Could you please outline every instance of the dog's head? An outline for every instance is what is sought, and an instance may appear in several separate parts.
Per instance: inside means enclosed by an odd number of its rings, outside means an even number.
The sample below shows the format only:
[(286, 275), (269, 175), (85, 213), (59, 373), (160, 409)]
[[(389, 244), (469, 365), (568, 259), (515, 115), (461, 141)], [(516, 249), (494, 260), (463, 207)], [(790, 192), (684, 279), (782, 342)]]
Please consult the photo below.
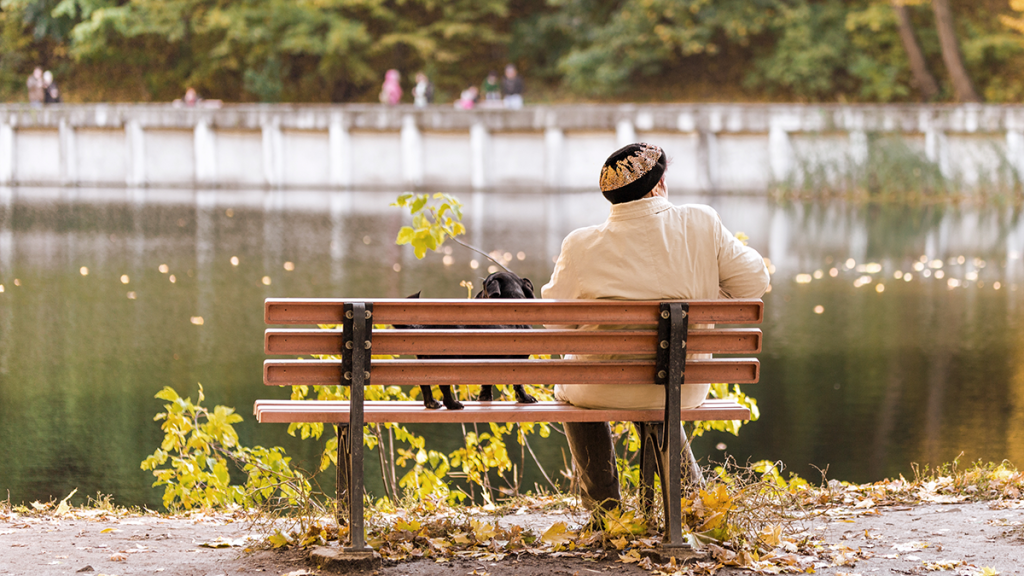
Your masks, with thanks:
[(482, 289), (474, 298), (493, 299), (535, 299), (533, 283), (528, 279), (521, 278), (513, 272), (495, 272), (484, 279)]

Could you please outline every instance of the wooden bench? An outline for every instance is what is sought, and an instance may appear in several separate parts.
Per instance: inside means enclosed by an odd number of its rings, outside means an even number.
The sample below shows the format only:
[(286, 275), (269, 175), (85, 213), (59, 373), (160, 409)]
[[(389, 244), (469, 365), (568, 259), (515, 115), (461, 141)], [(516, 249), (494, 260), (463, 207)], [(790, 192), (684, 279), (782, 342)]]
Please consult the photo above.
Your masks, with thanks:
[[(641, 423), (641, 472), (645, 508), (649, 508), (655, 469), (661, 477), (665, 519), (664, 547), (669, 551), (684, 547), (681, 511), (681, 437), (664, 431), (679, 430), (681, 420), (749, 420), (749, 409), (732, 401), (709, 399), (699, 408), (680, 410), (680, 385), (708, 383), (755, 383), (759, 377), (759, 362), (753, 358), (686, 359), (685, 353), (750, 354), (761, 352), (761, 331), (755, 328), (699, 328), (692, 325), (761, 323), (763, 316), (762, 300), (668, 301), (445, 300), (427, 299), (266, 299), (265, 322), (272, 325), (342, 324), (343, 330), (301, 329), (267, 329), (264, 350), (271, 355), (342, 355), (342, 360), (267, 359), (264, 363), (265, 385), (350, 386), (350, 402), (259, 400), (254, 405), (258, 422), (318, 422), (338, 425), (338, 521), (343, 522), (343, 503), (347, 502), (351, 545), (345, 552), (373, 553), (365, 542), (363, 518), (363, 423), (585, 422), (622, 421)], [(587, 410), (563, 403), (465, 402), (464, 410), (427, 410), (421, 402), (364, 401), (365, 385), (476, 385), (496, 383), (508, 385), (666, 384), (666, 410)], [(420, 360), (413, 357), (370, 361), (373, 355), (401, 355), (656, 354), (656, 360), (482, 359)], [(588, 331), (569, 329), (375, 330), (372, 325), (428, 325), (644, 325), (646, 329)]]

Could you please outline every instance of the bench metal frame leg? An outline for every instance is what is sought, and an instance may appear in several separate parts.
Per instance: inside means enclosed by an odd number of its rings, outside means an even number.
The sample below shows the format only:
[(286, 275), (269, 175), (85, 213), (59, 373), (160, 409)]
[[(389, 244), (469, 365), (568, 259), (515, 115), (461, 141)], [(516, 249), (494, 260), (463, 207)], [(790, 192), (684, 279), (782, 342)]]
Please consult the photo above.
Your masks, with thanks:
[[(659, 473), (661, 480), (665, 519), (665, 530), (662, 547), (668, 553), (689, 548), (682, 538), (681, 488), (681, 464), (682, 450), (681, 425), (681, 387), (685, 382), (686, 347), (688, 324), (688, 303), (673, 302), (660, 304), (659, 333), (659, 343), (656, 361), (656, 382), (665, 386), (666, 399), (664, 421), (658, 434), (644, 434), (657, 445)], [(642, 436), (642, 455), (647, 453), (646, 443)]]
[(350, 440), (348, 432), (349, 428), (348, 424), (337, 424), (338, 443), (337, 450), (337, 475), (336, 479), (337, 507), (337, 514), (336, 519), (339, 526), (350, 524), (349, 512), (351, 508), (349, 498), (352, 493), (350, 463), (350, 449), (349, 444)]
[(365, 540), (363, 498), (364, 490), (363, 479), (364, 465), (363, 458), (365, 386), (369, 384), (371, 367), (370, 356), (372, 337), (372, 304), (355, 302), (344, 304), (342, 365), (344, 381), (340, 384), (350, 386), (350, 404), (349, 423), (339, 425), (338, 461), (338, 490), (339, 526), (342, 502), (347, 502), (348, 508), (351, 547), (344, 548), (344, 552), (372, 554), (373, 550)]
[(640, 461), (641, 511), (648, 520), (653, 518), (653, 491), (655, 473), (660, 476), (662, 467), (660, 460), (660, 437), (663, 427), (663, 423), (657, 422), (635, 422), (635, 426), (640, 440)]
[[(640, 458), (641, 508), (645, 518), (653, 519), (653, 488), (655, 475), (662, 476), (662, 471), (666, 465), (662, 461), (660, 449), (664, 427), (664, 422), (634, 422), (640, 441)], [(681, 441), (683, 449), (681, 464), (686, 471), (680, 473), (681, 479), (685, 478), (691, 487), (702, 488), (705, 483), (701, 470), (692, 452), (690, 443), (686, 437), (684, 431), (680, 428)]]

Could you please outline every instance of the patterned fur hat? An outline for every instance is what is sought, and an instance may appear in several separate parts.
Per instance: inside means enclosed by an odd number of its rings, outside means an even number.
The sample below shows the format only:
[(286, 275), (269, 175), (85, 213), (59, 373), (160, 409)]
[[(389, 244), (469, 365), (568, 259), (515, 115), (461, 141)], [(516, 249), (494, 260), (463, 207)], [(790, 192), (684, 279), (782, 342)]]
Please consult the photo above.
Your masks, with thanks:
[(638, 200), (654, 189), (665, 172), (667, 163), (664, 152), (660, 147), (644, 143), (634, 143), (621, 148), (608, 157), (601, 170), (600, 186), (603, 194), (612, 204), (616, 204)]

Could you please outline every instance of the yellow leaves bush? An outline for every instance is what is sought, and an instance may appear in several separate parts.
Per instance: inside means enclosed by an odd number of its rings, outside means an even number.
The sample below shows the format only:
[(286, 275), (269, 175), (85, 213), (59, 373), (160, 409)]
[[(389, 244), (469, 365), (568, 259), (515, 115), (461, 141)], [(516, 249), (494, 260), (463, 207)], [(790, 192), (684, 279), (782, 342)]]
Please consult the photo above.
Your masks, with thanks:
[[(234, 505), (257, 507), (273, 503), (295, 505), (311, 488), (302, 474), (292, 469), (282, 448), (240, 447), (234, 425), (243, 419), (229, 407), (216, 406), (212, 411), (201, 405), (205, 397), (200, 383), (197, 402), (181, 397), (171, 387), (165, 387), (155, 397), (166, 401), (163, 412), (156, 415), (154, 420), (161, 421), (164, 435), (160, 448), (142, 462), (141, 469), (152, 471), (156, 479), (153, 486), (164, 486), (163, 503), (167, 509), (213, 508)], [(243, 483), (232, 483), (229, 463), (234, 464), (245, 478)]]

